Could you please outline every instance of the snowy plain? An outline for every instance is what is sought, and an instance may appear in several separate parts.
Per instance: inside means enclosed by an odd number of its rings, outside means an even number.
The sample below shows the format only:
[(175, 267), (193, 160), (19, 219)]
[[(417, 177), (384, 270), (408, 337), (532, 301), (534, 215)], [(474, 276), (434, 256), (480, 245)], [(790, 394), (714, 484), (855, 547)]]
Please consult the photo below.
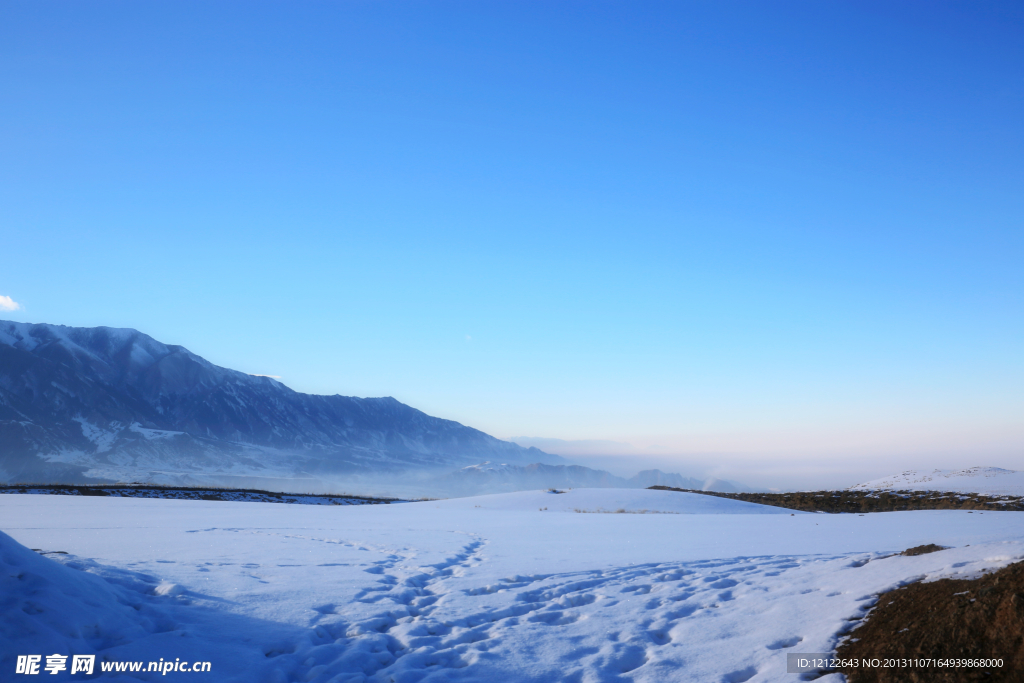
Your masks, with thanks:
[[(392, 505), (314, 506), (234, 502), (26, 495), (0, 495), (0, 620), (0, 663), (5, 681), (17, 654), (93, 654), (110, 661), (173, 659), (212, 662), (212, 673), (106, 674), (108, 680), (310, 681), (317, 682), (415, 681), (606, 682), (643, 681), (796, 681), (801, 676), (786, 673), (786, 652), (827, 652), (872, 606), (878, 593), (923, 578), (970, 577), (1024, 558), (1024, 512), (921, 511), (846, 515), (809, 514), (687, 493), (589, 488), (560, 494), (539, 491)], [(892, 556), (898, 551), (930, 542), (950, 549), (916, 557)], [(64, 671), (45, 680), (86, 680)], [(817, 680), (841, 681), (837, 673)]]

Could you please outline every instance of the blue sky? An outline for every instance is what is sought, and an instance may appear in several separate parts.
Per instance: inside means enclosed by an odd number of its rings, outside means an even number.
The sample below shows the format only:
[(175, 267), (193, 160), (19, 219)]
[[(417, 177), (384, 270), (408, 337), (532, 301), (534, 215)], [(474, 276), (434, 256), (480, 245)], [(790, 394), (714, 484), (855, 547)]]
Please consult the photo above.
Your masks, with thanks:
[(844, 463), (858, 457), (882, 458), (890, 469), (940, 455), (953, 465), (1012, 464), (1024, 454), (1024, 13), (1020, 3), (866, 2), (303, 2), (1, 2), (0, 32), (0, 227), (4, 254), (0, 292), (21, 307), (0, 316), (33, 322), (134, 327), (235, 369), (278, 376), (297, 391), (395, 398), (496, 435), (620, 441), (637, 453)]

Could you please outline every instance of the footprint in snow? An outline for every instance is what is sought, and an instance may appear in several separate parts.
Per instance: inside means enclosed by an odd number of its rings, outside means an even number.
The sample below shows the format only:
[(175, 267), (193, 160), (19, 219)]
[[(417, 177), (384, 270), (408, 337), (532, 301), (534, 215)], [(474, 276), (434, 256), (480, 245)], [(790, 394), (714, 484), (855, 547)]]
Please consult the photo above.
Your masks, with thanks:
[(795, 636), (794, 637), (782, 639), (774, 642), (766, 646), (767, 649), (774, 650), (784, 649), (793, 647), (803, 641), (803, 637)]
[(747, 681), (757, 674), (757, 669), (752, 666), (725, 674), (722, 679), (722, 683), (743, 683)]

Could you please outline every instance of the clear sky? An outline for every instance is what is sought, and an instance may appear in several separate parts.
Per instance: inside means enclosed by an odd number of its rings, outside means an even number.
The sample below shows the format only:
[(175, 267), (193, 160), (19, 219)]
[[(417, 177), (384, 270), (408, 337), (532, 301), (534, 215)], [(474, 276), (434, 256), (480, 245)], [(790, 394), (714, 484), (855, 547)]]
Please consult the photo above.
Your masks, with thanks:
[(0, 2), (0, 297), (0, 317), (33, 322), (132, 327), (238, 370), (278, 376), (297, 391), (388, 396), (495, 435), (626, 442), (621, 451), (765, 463), (793, 460), (840, 469), (869, 456), (884, 464), (878, 474), (922, 463), (1024, 466), (1024, 5), (1018, 2), (276, 2)]

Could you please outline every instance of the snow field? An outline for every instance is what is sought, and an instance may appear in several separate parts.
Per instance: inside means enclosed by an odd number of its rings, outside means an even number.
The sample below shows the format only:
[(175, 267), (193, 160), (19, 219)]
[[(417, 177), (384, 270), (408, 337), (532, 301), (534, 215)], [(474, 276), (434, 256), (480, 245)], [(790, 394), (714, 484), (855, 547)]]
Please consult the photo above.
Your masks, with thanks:
[[(786, 651), (825, 652), (869, 610), (877, 593), (920, 578), (971, 575), (1024, 557), (1022, 513), (945, 511), (839, 515), (807, 514), (558, 514), (537, 509), (536, 500), (563, 499), (566, 510), (585, 501), (543, 491), (466, 499), (366, 507), (281, 506), (276, 504), (51, 496), (0, 497), (0, 524), (15, 540), (31, 548), (70, 553), (42, 557), (0, 536), (0, 624), (0, 667), (11, 667), (16, 654), (91, 654), (119, 661), (170, 658), (211, 661), (216, 681), (399, 681), (576, 681), (580, 683), (639, 681), (798, 681), (784, 670)], [(588, 490), (599, 507), (686, 508), (686, 493)], [(955, 547), (915, 558), (888, 555), (925, 542)], [(198, 674), (142, 674), (131, 680), (196, 679)], [(653, 492), (666, 497), (661, 504), (615, 496)]]

